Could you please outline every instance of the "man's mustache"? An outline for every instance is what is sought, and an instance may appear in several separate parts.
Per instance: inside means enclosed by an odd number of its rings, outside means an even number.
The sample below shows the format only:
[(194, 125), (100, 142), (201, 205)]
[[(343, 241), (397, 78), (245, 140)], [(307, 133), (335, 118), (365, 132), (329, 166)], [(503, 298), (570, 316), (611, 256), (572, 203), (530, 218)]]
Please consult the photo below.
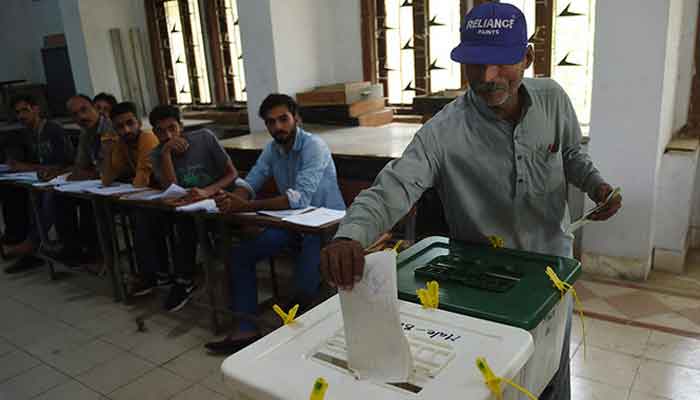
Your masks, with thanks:
[(490, 93), (495, 92), (500, 90), (504, 91), (508, 89), (506, 85), (499, 84), (492, 82), (481, 82), (473, 85), (473, 89), (478, 92), (483, 93)]

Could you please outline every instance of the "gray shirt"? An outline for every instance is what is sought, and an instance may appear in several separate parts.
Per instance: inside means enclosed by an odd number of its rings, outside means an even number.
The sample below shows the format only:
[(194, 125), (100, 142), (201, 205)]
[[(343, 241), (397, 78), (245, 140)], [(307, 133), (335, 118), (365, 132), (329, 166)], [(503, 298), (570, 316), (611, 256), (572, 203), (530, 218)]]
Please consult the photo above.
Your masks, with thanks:
[(504, 239), (506, 247), (561, 256), (571, 256), (573, 236), (564, 233), (570, 222), (567, 201), (567, 182), (591, 194), (603, 181), (590, 159), (580, 148), (581, 132), (575, 112), (567, 95), (557, 83), (549, 79), (524, 79), (521, 89), (525, 99), (522, 118), (516, 126), (500, 118), (472, 91), (449, 104), (422, 127), (400, 158), (391, 162), (380, 172), (371, 188), (362, 192), (352, 204), (336, 235), (357, 240), (366, 247), (382, 233), (388, 230), (403, 216), (428, 188), (435, 188), (440, 196), (452, 238), (465, 241), (487, 243), (487, 236), (496, 235)]
[(87, 129), (81, 129), (75, 163), (80, 168), (86, 169), (94, 167), (101, 171), (101, 166), (104, 156), (101, 150), (101, 142), (102, 136), (114, 134), (110, 119), (100, 115), (99, 120), (95, 127)]
[[(187, 151), (180, 155), (173, 153), (172, 158), (178, 185), (184, 188), (203, 188), (217, 181), (224, 175), (226, 165), (230, 159), (214, 134), (206, 128), (197, 131), (182, 133), (189, 144)], [(163, 144), (153, 150), (151, 157), (153, 164), (153, 172), (157, 181), (162, 182), (161, 169), (161, 157)]]

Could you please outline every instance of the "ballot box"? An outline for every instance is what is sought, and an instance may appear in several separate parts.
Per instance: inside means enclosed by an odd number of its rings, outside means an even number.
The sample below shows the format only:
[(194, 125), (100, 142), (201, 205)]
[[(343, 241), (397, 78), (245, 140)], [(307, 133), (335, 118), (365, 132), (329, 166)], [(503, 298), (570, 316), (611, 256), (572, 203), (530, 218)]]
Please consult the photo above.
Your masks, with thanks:
[[(413, 372), (406, 382), (374, 382), (370, 380), (357, 380), (348, 368), (342, 316), (339, 298), (338, 294), (303, 315), (291, 324), (282, 327), (226, 359), (221, 366), (225, 382), (237, 400), (309, 399), (315, 380), (321, 376), (328, 383), (325, 400), (375, 399), (390, 400), (409, 399), (486, 400), (492, 397), (476, 364), (477, 357), (484, 357), (495, 374), (521, 383), (519, 373), (534, 351), (531, 334), (522, 329), (440, 310), (423, 308), (411, 302), (399, 301), (401, 325), (410, 345), (413, 359)], [(504, 393), (506, 399), (516, 399), (515, 390), (509, 388)]]
[(581, 275), (581, 265), (577, 260), (482, 245), (470, 245), (435, 236), (423, 239), (399, 254), (397, 262), (397, 279), (400, 299), (415, 302), (419, 301), (416, 290), (425, 287), (427, 282), (435, 280), (439, 283), (440, 309), (521, 328), (530, 332), (534, 340), (535, 352), (522, 372), (523, 386), (538, 397), (559, 368), (566, 319), (571, 306), (571, 293), (563, 297), (545, 272), (546, 267), (550, 266), (562, 281), (571, 284)]

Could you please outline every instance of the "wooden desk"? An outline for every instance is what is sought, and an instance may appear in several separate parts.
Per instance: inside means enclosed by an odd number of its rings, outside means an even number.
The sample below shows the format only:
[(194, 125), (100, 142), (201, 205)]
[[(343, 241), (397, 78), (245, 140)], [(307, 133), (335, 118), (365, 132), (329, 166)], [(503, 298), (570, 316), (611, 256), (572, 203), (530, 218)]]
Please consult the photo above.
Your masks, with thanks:
[[(278, 218), (250, 213), (238, 213), (230, 214), (199, 212), (179, 213), (194, 218), (198, 241), (204, 254), (204, 262), (205, 290), (208, 297), (211, 322), (213, 332), (218, 335), (219, 327), (218, 312), (223, 311), (230, 312), (219, 307), (216, 300), (214, 282), (212, 275), (216, 268), (218, 262), (221, 258), (227, 269), (229, 264), (226, 256), (231, 248), (233, 240), (232, 226), (252, 226), (266, 228), (278, 228), (300, 233), (320, 236), (322, 246), (330, 240), (337, 229), (340, 221), (331, 222), (318, 227), (310, 227), (289, 223)], [(101, 196), (104, 198), (105, 214), (108, 218), (107, 226), (109, 227), (112, 240), (113, 253), (117, 254), (117, 234), (114, 222), (115, 217), (119, 210), (125, 208), (150, 209), (155, 211), (168, 213), (172, 215), (176, 212), (174, 207), (159, 201), (129, 200), (122, 196)], [(219, 234), (218, 246), (211, 243), (208, 226), (212, 223), (216, 224), (216, 230)], [(128, 297), (126, 288), (122, 286), (122, 292)], [(251, 318), (251, 316), (240, 315), (236, 317)], [(124, 285), (125, 280), (120, 278), (119, 283)]]
[[(204, 126), (210, 124), (214, 122), (213, 120), (199, 119), (181, 119), (185, 130), (193, 130)], [(72, 122), (65, 122), (63, 125), (64, 129), (69, 130), (80, 130), (79, 124)], [(150, 123), (147, 118), (142, 118), (142, 129), (147, 130), (152, 130), (152, 127)]]

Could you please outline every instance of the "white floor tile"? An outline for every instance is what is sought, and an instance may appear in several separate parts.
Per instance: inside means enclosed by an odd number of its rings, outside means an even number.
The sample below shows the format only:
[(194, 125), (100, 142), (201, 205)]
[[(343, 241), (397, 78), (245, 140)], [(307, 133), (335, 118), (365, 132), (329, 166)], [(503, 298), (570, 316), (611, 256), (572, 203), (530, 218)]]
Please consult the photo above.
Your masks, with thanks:
[(49, 334), (37, 340), (22, 346), (27, 351), (32, 354), (37, 355), (56, 353), (68, 348), (90, 342), (93, 338), (89, 335), (75, 328), (64, 323), (59, 323)]
[(13, 351), (17, 348), (11, 344), (3, 339), (0, 339), (0, 357)]
[(134, 399), (145, 400), (165, 400), (182, 391), (193, 384), (163, 368), (156, 368), (129, 384), (120, 388), (109, 395), (112, 400), (130, 400)]
[(636, 289), (619, 286), (615, 285), (596, 282), (588, 281), (580, 281), (576, 284), (581, 284), (591, 291), (597, 296), (602, 298), (632, 293), (636, 291)]
[(577, 353), (572, 364), (572, 375), (578, 377), (596, 381), (627, 390), (631, 386), (638, 368), (641, 363), (640, 358), (597, 348), (590, 346), (587, 350), (585, 361), (583, 349)]
[(99, 365), (85, 373), (76, 377), (77, 380), (94, 390), (106, 395), (119, 388), (133, 381), (156, 367), (155, 365), (130, 354), (124, 354), (109, 362)]
[(204, 341), (200, 337), (190, 334), (178, 334), (172, 335), (170, 329), (158, 337), (150, 337), (140, 343), (130, 351), (156, 364), (161, 364), (173, 359), (193, 348), (202, 348)]
[(584, 312), (591, 312), (623, 319), (628, 319), (628, 317), (624, 314), (613, 307), (604, 300), (599, 298), (597, 298), (581, 302)]
[(647, 329), (614, 323), (606, 321), (593, 319), (588, 319), (586, 324), (587, 344), (604, 349), (636, 356), (640, 356), (644, 353), (651, 331)]
[(73, 376), (79, 375), (103, 363), (107, 362), (125, 354), (125, 351), (113, 345), (100, 340), (95, 340), (85, 344), (76, 345), (60, 350), (40, 355), (41, 360), (66, 374)]
[(620, 400), (624, 400), (627, 396), (629, 390), (589, 380), (584, 378), (572, 377), (571, 382), (571, 400), (611, 400), (615, 399)]
[(193, 386), (181, 393), (172, 398), (172, 400), (226, 400), (227, 398), (222, 395), (203, 386), (199, 385), (193, 385)]
[(20, 400), (29, 399), (57, 386), (69, 381), (69, 377), (60, 373), (45, 365), (40, 365), (0, 384), (0, 398), (5, 399)]
[(663, 303), (675, 311), (683, 310), (692, 309), (700, 307), (700, 300), (686, 297), (676, 296), (664, 294), (659, 294), (655, 293), (654, 296)]
[(107, 313), (101, 314), (93, 318), (83, 320), (74, 326), (92, 336), (102, 336), (124, 331), (128, 329), (136, 327), (135, 319), (137, 314), (135, 313), (130, 313), (125, 310), (122, 309), (118, 310), (114, 310)]
[(658, 331), (654, 331), (651, 335), (647, 349), (645, 353), (645, 357), (653, 360), (662, 361), (690, 368), (700, 369), (700, 340), (673, 335)]
[(54, 388), (33, 399), (34, 400), (101, 400), (106, 399), (105, 397), (74, 380), (70, 380), (70, 381)]
[(632, 391), (628, 400), (672, 400), (672, 399), (665, 397), (658, 396), (649, 394)]
[(651, 360), (644, 361), (639, 369), (639, 373), (632, 388), (633, 391), (665, 397), (675, 400), (697, 400), (700, 389), (700, 370), (691, 369)]
[(213, 373), (220, 371), (221, 365), (226, 357), (208, 354), (203, 348), (196, 347), (163, 365), (163, 367), (191, 381), (200, 381)]
[(21, 350), (15, 350), (0, 357), (0, 382), (5, 381), (37, 366), (42, 363), (39, 360)]
[(700, 333), (700, 326), (699, 326), (681, 315), (674, 312), (675, 313), (670, 313), (655, 315), (648, 317), (638, 319), (638, 321), (642, 322), (676, 329), (686, 331)]
[(212, 374), (200, 382), (200, 384), (216, 392), (225, 396), (229, 396), (233, 394), (231, 390), (224, 381), (224, 376), (220, 371)]

